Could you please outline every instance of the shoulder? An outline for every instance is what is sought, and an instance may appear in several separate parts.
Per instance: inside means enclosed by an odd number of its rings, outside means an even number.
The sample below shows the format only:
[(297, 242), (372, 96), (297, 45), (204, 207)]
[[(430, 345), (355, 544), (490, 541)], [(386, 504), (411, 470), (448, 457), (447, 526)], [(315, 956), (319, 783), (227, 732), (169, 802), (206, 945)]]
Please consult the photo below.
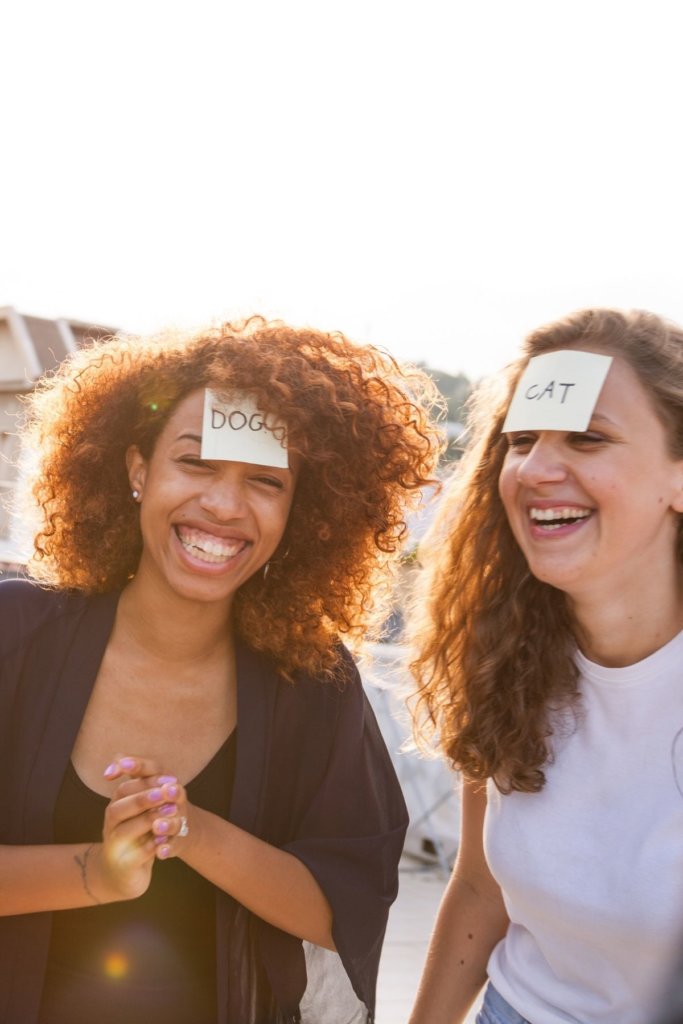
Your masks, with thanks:
[(67, 616), (75, 614), (82, 609), (87, 599), (83, 595), (59, 590), (47, 589), (29, 580), (23, 579), (13, 579), (0, 582), (0, 652), (7, 654), (40, 629)]
[(353, 657), (346, 647), (340, 643), (335, 645), (334, 656), (331, 667), (319, 672), (301, 669), (288, 676), (271, 656), (250, 646), (242, 637), (238, 637), (237, 650), (238, 670), (252, 678), (258, 678), (278, 693), (278, 698), (297, 702), (303, 699), (308, 702), (325, 704), (330, 703), (343, 704), (358, 698), (363, 691), (359, 672)]
[(337, 660), (332, 670), (323, 675), (307, 674), (301, 673), (296, 679), (293, 689), (302, 691), (307, 702), (312, 702), (322, 706), (335, 708), (338, 713), (342, 713), (344, 709), (362, 705), (364, 692), (358, 668), (352, 655), (344, 645), (339, 644), (336, 652)]
[[(332, 672), (318, 673), (299, 672), (291, 679), (284, 678), (269, 659), (258, 657), (254, 665), (260, 664), (260, 680), (272, 694), (274, 701), (275, 722), (278, 730), (282, 728), (300, 741), (306, 736), (306, 742), (329, 743), (332, 735), (339, 729), (355, 721), (358, 728), (362, 728), (365, 705), (364, 693), (359, 674), (353, 659), (348, 651), (340, 646), (338, 658)], [(254, 696), (253, 677), (249, 691)]]

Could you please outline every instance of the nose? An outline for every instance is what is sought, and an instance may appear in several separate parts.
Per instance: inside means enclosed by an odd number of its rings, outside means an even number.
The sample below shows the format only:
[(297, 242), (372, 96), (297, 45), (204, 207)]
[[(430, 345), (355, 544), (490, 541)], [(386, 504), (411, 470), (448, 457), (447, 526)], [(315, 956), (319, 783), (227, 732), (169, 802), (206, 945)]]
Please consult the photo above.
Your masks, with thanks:
[(240, 518), (245, 515), (246, 501), (243, 483), (238, 473), (231, 472), (229, 463), (223, 471), (219, 471), (205, 481), (205, 485), (199, 499), (202, 510), (217, 521), (222, 522)]
[(568, 469), (559, 445), (555, 440), (541, 436), (534, 443), (530, 450), (520, 462), (517, 468), (517, 477), (520, 484), (529, 487), (537, 487), (545, 483), (556, 483), (565, 480), (568, 474)]

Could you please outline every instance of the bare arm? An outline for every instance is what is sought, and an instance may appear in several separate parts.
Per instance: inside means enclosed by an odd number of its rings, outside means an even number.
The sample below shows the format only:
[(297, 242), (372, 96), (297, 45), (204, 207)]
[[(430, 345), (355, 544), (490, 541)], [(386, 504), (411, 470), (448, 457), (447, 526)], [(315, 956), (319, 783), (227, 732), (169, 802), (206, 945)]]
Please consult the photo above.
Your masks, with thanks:
[(335, 948), (332, 936), (332, 913), (328, 902), (311, 872), (298, 858), (267, 843), (203, 809), (192, 806), (189, 810), (190, 830), (188, 837), (177, 841), (177, 856), (211, 882), (231, 895), (260, 918), (285, 931), (329, 949)]
[(443, 897), (432, 936), (416, 1001), (409, 1024), (462, 1024), (469, 1008), (486, 979), (486, 966), (492, 949), (505, 933), (508, 921), (499, 887), (491, 875), (485, 860), (483, 846), (483, 826), (487, 795), (481, 784), (465, 783), (463, 787), (461, 836), (458, 856), (452, 877)]
[(121, 799), (114, 799), (105, 812), (101, 842), (58, 845), (0, 846), (0, 916), (76, 908), (134, 898), (146, 891), (157, 852), (152, 830), (154, 821), (159, 819), (160, 808), (168, 806), (170, 786), (157, 785)]
[[(134, 767), (109, 774), (110, 779), (127, 776), (130, 781), (121, 782), (104, 816), (103, 843), (89, 844), (26, 846), (0, 846), (0, 916), (80, 907), (134, 898), (146, 892), (155, 860), (175, 855), (266, 921), (290, 933), (333, 950), (331, 908), (313, 875), (297, 857), (270, 845), (217, 816), (187, 803), (184, 788), (174, 781), (161, 784), (157, 765), (145, 759), (131, 758)], [(183, 816), (190, 821), (189, 835), (182, 838), (177, 835)]]
[(101, 844), (81, 844), (68, 845), (0, 846), (0, 916), (15, 915), (51, 910), (72, 909), (110, 902), (124, 898), (103, 881), (100, 865)]
[[(177, 856), (209, 881), (229, 894), (263, 920), (289, 933), (329, 949), (335, 949), (332, 933), (332, 912), (328, 902), (312, 873), (297, 857), (269, 844), (216, 815), (189, 803), (182, 787), (178, 785), (179, 793), (172, 816), (154, 819), (151, 824), (157, 858)], [(158, 777), (158, 764), (142, 758), (129, 758), (136, 766), (124, 773), (131, 780), (121, 784), (118, 791), (122, 799), (142, 798)], [(183, 817), (188, 820), (189, 830), (185, 837), (178, 835)]]

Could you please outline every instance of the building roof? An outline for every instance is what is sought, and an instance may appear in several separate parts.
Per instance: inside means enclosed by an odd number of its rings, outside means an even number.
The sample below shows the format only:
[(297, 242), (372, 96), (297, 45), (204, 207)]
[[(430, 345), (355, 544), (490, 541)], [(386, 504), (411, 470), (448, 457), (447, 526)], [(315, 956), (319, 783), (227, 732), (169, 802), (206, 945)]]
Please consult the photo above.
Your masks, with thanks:
[(44, 374), (50, 372), (71, 352), (84, 345), (88, 340), (109, 336), (116, 333), (116, 328), (66, 318), (50, 319), (22, 314), (10, 306), (0, 307), (0, 391), (27, 391)]

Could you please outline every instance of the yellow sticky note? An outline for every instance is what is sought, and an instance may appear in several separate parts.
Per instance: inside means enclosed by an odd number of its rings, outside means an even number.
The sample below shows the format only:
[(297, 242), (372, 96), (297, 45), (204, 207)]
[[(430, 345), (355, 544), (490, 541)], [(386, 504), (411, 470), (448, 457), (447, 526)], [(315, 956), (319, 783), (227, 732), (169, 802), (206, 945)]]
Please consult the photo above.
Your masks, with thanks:
[(612, 361), (612, 357), (573, 349), (550, 352), (532, 358), (521, 376), (509, 407), (502, 432), (529, 430), (583, 431), (587, 428)]

